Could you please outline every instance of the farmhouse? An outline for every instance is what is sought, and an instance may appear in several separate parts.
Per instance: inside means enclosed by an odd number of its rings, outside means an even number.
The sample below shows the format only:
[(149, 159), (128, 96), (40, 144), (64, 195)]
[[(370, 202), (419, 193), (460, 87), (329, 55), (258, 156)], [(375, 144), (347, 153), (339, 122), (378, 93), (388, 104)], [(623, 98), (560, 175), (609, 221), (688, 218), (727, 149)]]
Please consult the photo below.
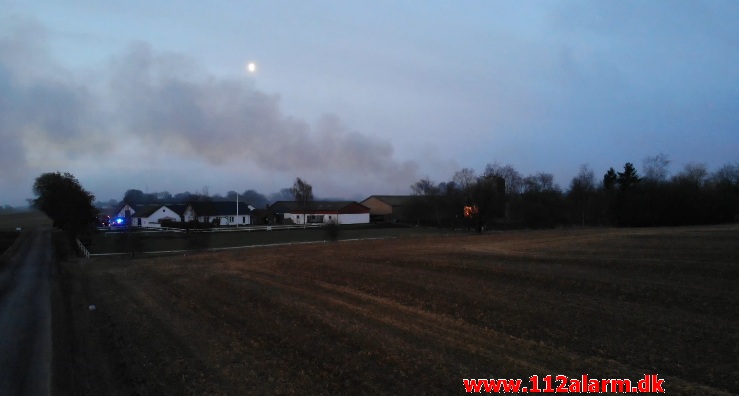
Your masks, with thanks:
[(131, 225), (139, 227), (161, 227), (163, 222), (180, 222), (184, 220), (184, 215), (187, 205), (181, 204), (169, 204), (165, 205), (153, 205), (139, 206), (137, 211), (131, 216)]
[(195, 202), (188, 204), (179, 203), (169, 204), (129, 204), (124, 202), (119, 209), (115, 212), (114, 216), (125, 220), (126, 224), (137, 227), (161, 227), (163, 222), (187, 222), (195, 220), (205, 223), (211, 223), (218, 226), (241, 225), (248, 225), (252, 223), (251, 215), (254, 207), (244, 202), (238, 202), (238, 210), (236, 202)]
[(410, 215), (412, 204), (414, 197), (405, 195), (372, 195), (360, 203), (370, 209), (370, 220), (373, 222), (406, 222), (410, 220)]
[(120, 208), (116, 210), (112, 217), (117, 218), (121, 218), (128, 219), (140, 209), (143, 205), (137, 205), (133, 204), (133, 205), (126, 202), (123, 202)]
[(326, 223), (349, 224), (364, 224), (369, 223), (369, 215), (370, 209), (354, 201), (312, 201), (307, 203), (304, 209), (300, 203), (295, 201), (278, 201), (270, 206), (270, 210), (276, 215), (278, 221), (289, 222), (296, 224), (315, 224)]
[(237, 208), (237, 203), (233, 202), (194, 202), (188, 205), (184, 213), (185, 221), (196, 220), (203, 223), (211, 223), (219, 226), (242, 225), (251, 225), (251, 213), (255, 208), (247, 203), (243, 202), (239, 202)]
[[(144, 222), (148, 223), (149, 216), (155, 215), (152, 219), (152, 223), (158, 222), (159, 218), (157, 217), (168, 217), (172, 214), (167, 211), (165, 216), (159, 216), (156, 212), (156, 210), (162, 207), (162, 204), (135, 204), (123, 202), (117, 210), (116, 209), (112, 216), (115, 219), (120, 219), (126, 224), (134, 226), (141, 226)], [(118, 223), (119, 225), (123, 225), (123, 223)], [(171, 205), (169, 209), (171, 210)]]

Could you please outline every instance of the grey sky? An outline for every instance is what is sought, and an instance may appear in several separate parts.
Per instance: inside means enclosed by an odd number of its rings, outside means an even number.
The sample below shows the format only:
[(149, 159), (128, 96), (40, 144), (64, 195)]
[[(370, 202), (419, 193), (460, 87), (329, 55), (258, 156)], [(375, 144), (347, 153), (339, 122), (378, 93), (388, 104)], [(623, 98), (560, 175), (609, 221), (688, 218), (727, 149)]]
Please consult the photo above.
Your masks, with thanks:
[[(19, 204), (31, 195), (32, 180), (44, 171), (70, 171), (100, 199), (120, 198), (126, 189), (192, 191), (206, 185), (215, 193), (252, 188), (267, 193), (289, 186), (297, 175), (310, 181), (318, 195), (356, 197), (384, 193), (407, 193), (409, 184), (423, 176), (442, 182), (463, 166), (482, 170), (488, 162), (512, 163), (521, 173), (554, 172), (556, 182), (565, 187), (585, 162), (600, 176), (606, 169), (662, 152), (667, 154), (676, 168), (688, 162), (706, 163), (710, 170), (739, 159), (739, 2), (727, 1), (389, 2), (250, 2), (129, 2), (116, 4), (75, 1), (0, 1), (0, 204)], [(258, 63), (258, 72), (249, 75), (244, 68), (249, 60)]]

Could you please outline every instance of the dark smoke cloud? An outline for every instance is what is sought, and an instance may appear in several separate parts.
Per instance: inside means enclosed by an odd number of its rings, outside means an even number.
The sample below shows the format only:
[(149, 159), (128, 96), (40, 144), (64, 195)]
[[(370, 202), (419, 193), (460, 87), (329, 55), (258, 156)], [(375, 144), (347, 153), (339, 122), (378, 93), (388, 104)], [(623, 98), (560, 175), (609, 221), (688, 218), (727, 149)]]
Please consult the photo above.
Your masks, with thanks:
[(250, 80), (214, 78), (185, 56), (154, 51), (146, 44), (138, 43), (110, 61), (108, 69), (94, 72), (95, 77), (77, 76), (57, 66), (44, 47), (44, 36), (39, 28), (31, 35), (25, 27), (25, 33), (16, 32), (0, 40), (0, 137), (0, 165), (3, 181), (27, 168), (37, 166), (31, 160), (51, 153), (56, 158), (103, 158), (100, 153), (113, 142), (127, 141), (152, 155), (173, 155), (182, 159), (195, 160), (215, 167), (235, 163), (251, 163), (264, 170), (309, 175), (331, 174), (361, 176), (374, 182), (407, 185), (415, 179), (417, 164), (395, 160), (391, 142), (349, 129), (336, 115), (324, 115), (312, 124), (282, 114), (279, 96), (266, 94), (254, 88)]
[(185, 60), (176, 55), (156, 54), (146, 45), (139, 44), (134, 46), (123, 56), (113, 62), (112, 93), (117, 111), (117, 120), (133, 133), (146, 140), (166, 144), (186, 156), (197, 156), (215, 165), (233, 161), (252, 161), (264, 168), (277, 171), (302, 170), (331, 170), (353, 173), (377, 172), (391, 179), (407, 177), (414, 172), (414, 165), (409, 163), (402, 164), (393, 159), (393, 149), (390, 143), (368, 135), (351, 131), (334, 115), (324, 115), (312, 126), (306, 122), (285, 116), (280, 109), (279, 97), (265, 94), (253, 88), (246, 81), (215, 79), (203, 75), (191, 77), (199, 72)]
[(0, 37), (0, 142), (0, 181), (15, 181), (24, 176), (28, 167), (36, 165), (31, 151), (42, 149), (50, 144), (56, 157), (72, 157), (85, 154), (87, 150), (95, 147), (92, 141), (85, 145), (78, 143), (89, 137), (96, 124), (91, 112), (94, 100), (84, 86), (76, 84), (69, 74), (54, 65), (48, 58), (46, 49), (41, 43), (46, 38), (42, 28), (32, 24), (23, 24), (7, 37)]

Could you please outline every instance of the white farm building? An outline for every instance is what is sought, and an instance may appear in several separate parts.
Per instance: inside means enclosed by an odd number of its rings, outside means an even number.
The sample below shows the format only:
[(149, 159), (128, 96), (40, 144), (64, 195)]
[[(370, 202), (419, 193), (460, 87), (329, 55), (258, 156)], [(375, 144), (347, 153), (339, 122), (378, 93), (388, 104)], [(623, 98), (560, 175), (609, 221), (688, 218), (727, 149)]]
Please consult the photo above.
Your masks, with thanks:
[(365, 224), (369, 223), (370, 209), (354, 201), (311, 201), (306, 203), (305, 208), (303, 208), (301, 203), (294, 201), (276, 201), (269, 209), (282, 221), (297, 224), (318, 224), (322, 223), (351, 224)]

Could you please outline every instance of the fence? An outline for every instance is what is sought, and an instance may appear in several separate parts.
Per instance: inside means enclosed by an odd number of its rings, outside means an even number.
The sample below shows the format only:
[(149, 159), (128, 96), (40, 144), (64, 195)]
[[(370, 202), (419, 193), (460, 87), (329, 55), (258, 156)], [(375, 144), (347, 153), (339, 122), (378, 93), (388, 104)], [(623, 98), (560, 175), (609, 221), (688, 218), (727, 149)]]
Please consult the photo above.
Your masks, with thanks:
[(78, 247), (82, 253), (86, 258), (90, 258), (90, 254), (89, 252), (81, 242), (79, 239), (76, 239), (76, 242)]
[[(191, 229), (187, 232), (194, 233), (225, 232), (241, 232), (264, 231), (272, 231), (298, 229), (315, 228), (325, 227), (326, 223), (320, 223), (314, 224), (274, 225), (256, 226), (234, 227), (222, 227), (202, 229)], [(135, 230), (140, 233), (151, 233), (174, 232), (181, 233), (186, 232), (185, 229), (168, 227), (131, 227), (132, 230)], [(126, 230), (106, 227), (98, 227), (98, 231), (106, 231), (105, 236), (112, 234), (120, 234), (126, 232)]]

